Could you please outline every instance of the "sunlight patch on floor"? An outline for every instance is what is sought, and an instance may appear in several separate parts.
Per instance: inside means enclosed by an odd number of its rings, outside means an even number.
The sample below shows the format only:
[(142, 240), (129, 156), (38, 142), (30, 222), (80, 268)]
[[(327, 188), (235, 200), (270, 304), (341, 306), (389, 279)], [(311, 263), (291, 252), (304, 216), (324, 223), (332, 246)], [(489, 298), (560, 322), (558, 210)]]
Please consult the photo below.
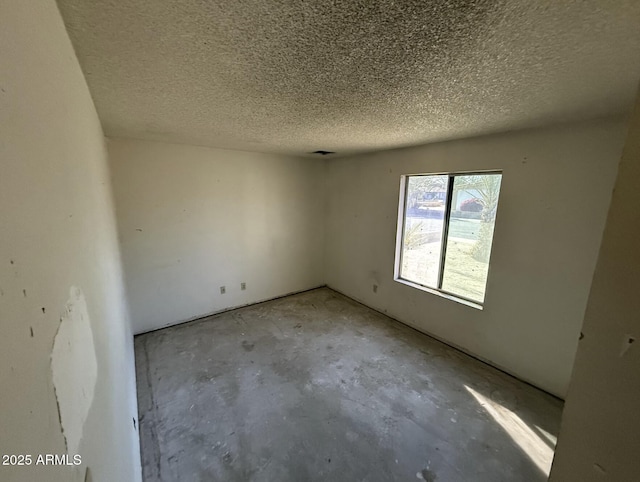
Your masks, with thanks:
[(555, 437), (537, 426), (536, 427), (544, 436), (547, 440), (542, 438), (520, 418), (517, 414), (496, 402), (465, 385), (466, 389), (477, 401), (494, 419), (499, 424), (527, 455), (532, 461), (545, 475), (549, 475), (554, 454), (554, 451), (549, 442), (555, 447), (556, 437)]

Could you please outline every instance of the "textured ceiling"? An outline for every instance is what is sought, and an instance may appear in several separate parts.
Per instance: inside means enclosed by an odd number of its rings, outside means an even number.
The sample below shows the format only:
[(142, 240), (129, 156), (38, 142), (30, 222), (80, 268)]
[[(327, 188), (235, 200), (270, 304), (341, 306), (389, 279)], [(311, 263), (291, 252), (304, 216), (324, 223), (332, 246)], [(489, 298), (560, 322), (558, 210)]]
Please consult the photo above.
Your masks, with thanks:
[(634, 0), (140, 0), (58, 0), (107, 135), (171, 141), (230, 148), (300, 154), (322, 149), (342, 154), (430, 142), (627, 112), (640, 79), (640, 1)]

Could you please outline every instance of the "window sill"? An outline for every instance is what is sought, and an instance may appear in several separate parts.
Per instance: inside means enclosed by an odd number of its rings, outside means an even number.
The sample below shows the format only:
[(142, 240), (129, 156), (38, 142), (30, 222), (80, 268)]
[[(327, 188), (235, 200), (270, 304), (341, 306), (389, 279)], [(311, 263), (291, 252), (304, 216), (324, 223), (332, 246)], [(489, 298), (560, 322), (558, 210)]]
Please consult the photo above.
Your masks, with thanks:
[(448, 300), (456, 302), (479, 310), (483, 310), (483, 305), (472, 301), (461, 298), (455, 296), (441, 291), (436, 289), (426, 287), (422, 285), (397, 277), (394, 280), (399, 283), (439, 296)]

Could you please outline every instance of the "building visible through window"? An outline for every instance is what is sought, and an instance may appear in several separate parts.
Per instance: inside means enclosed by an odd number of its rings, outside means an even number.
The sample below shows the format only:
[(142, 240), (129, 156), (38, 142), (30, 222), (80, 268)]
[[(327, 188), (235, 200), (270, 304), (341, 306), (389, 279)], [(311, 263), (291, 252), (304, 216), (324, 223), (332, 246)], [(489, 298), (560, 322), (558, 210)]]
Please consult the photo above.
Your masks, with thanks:
[(413, 285), (431, 289), (479, 304), (484, 302), (489, 267), (489, 263), (502, 174), (497, 172), (471, 173), (404, 176), (402, 184), (403, 191), (396, 265), (396, 280), (409, 282)]

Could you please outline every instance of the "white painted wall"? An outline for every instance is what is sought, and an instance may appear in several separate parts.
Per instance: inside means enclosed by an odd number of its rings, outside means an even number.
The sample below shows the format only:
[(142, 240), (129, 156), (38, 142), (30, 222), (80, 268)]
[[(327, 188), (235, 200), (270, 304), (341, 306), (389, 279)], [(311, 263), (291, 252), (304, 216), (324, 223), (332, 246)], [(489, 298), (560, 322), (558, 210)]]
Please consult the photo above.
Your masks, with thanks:
[[(136, 334), (227, 309), (323, 285), (324, 201), (324, 171), (322, 162), (264, 154), (144, 141), (111, 139), (108, 144), (113, 176), (120, 238), (133, 324)], [(220, 294), (219, 286), (226, 286), (226, 294)], [(241, 291), (240, 282), (246, 282), (247, 290)]]
[(0, 327), (0, 454), (31, 454), (35, 463), (38, 454), (65, 454), (65, 443), (73, 455), (77, 449), (83, 460), (80, 467), (0, 467), (0, 481), (140, 481), (138, 435), (132, 423), (137, 416), (132, 338), (126, 310), (104, 138), (89, 92), (54, 1), (2, 0), (0, 7), (0, 222)]
[(573, 480), (586, 482), (607, 480), (614, 481), (637, 481), (640, 473), (640, 384), (638, 378), (640, 367), (640, 191), (640, 98), (638, 98), (621, 162), (589, 298), (583, 328), (584, 338), (580, 341), (570, 386), (563, 414), (562, 425), (550, 480), (561, 482)]
[[(611, 120), (524, 131), (395, 150), (327, 161), (327, 182), (326, 281), (329, 286), (420, 330), (442, 339), (556, 395), (565, 396), (617, 166), (623, 143), (625, 130), (623, 121)], [(393, 281), (395, 242), (400, 179), (401, 174), (481, 170), (502, 169), (503, 177), (485, 305), (481, 311)], [(379, 287), (376, 295), (371, 288), (375, 282)]]

